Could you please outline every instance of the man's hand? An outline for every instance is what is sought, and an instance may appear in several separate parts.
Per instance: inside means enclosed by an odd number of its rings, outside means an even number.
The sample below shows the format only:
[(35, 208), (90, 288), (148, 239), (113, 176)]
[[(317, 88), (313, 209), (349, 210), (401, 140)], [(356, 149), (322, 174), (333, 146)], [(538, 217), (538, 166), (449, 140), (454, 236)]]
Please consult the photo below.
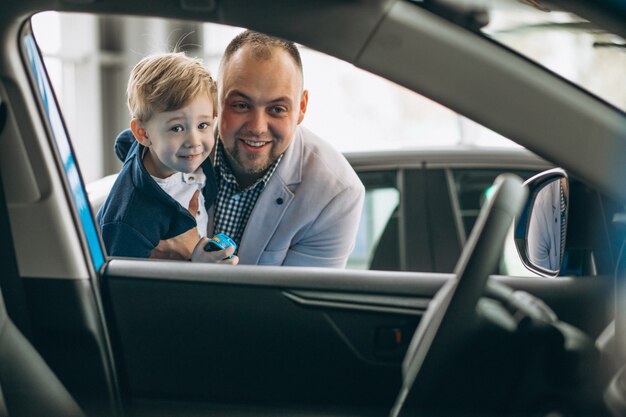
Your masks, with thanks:
[(191, 261), (194, 262), (219, 263), (237, 265), (240, 259), (235, 255), (229, 259), (228, 257), (234, 254), (234, 247), (230, 246), (223, 250), (208, 252), (204, 248), (210, 240), (207, 237), (200, 239), (192, 253)]

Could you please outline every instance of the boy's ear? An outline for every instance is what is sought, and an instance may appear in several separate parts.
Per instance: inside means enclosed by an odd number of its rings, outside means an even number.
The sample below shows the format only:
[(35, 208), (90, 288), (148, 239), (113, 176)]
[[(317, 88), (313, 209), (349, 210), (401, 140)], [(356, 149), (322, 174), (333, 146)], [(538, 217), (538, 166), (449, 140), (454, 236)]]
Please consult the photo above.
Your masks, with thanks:
[(150, 147), (151, 143), (147, 135), (143, 122), (137, 118), (133, 118), (130, 123), (130, 127), (133, 134), (137, 141), (145, 147)]

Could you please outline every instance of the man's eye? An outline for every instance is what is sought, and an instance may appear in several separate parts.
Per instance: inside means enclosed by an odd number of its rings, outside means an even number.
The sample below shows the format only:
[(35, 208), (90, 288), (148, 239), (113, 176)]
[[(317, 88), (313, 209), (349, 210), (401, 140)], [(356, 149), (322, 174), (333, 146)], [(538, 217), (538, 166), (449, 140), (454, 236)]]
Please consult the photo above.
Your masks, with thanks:
[(179, 133), (179, 132), (183, 131), (183, 127), (181, 125), (177, 125), (170, 128), (171, 131), (175, 133)]
[(249, 107), (250, 106), (246, 103), (235, 103), (232, 105), (234, 109), (239, 110), (247, 110)]
[(281, 114), (286, 112), (287, 111), (286, 108), (277, 106), (278, 107), (272, 107), (270, 111), (275, 114)]

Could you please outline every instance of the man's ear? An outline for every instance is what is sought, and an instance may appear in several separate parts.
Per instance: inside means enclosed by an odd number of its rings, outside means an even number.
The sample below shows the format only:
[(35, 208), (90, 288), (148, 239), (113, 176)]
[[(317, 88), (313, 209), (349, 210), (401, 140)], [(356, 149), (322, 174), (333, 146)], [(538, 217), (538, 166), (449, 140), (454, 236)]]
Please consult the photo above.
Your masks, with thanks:
[(299, 105), (299, 112), (298, 119), (297, 123), (300, 124), (303, 120), (306, 112), (308, 101), (308, 91), (304, 90), (302, 94), (301, 99)]
[(137, 141), (145, 147), (148, 147), (152, 144), (148, 138), (143, 122), (139, 119), (133, 118), (130, 123), (130, 127), (133, 134)]

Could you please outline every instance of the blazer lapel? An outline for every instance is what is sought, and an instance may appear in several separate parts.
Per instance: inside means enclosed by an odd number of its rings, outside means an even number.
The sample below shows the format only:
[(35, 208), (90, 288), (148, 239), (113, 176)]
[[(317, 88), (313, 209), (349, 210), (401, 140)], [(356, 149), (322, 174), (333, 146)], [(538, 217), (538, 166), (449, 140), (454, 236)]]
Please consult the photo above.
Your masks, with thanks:
[(260, 196), (251, 214), (243, 234), (238, 254), (241, 264), (257, 264), (262, 253), (275, 231), (293, 199), (294, 195), (284, 184), (271, 181)]

